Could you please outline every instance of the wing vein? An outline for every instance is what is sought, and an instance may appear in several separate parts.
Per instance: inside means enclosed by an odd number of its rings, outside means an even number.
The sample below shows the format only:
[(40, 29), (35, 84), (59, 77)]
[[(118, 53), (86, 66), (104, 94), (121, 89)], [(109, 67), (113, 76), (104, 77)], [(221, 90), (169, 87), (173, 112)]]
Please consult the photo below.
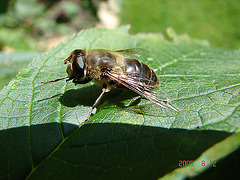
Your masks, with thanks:
[(123, 85), (127, 88), (133, 91), (138, 94), (144, 98), (149, 100), (154, 103), (164, 108), (169, 108), (177, 112), (179, 111), (174, 107), (169, 104), (168, 105), (168, 101), (161, 100), (156, 98), (153, 93), (151, 93), (152, 88), (148, 87), (143, 83), (136, 80), (130, 76), (124, 75), (120, 75), (109, 71), (105, 71), (105, 73), (103, 73), (117, 82)]

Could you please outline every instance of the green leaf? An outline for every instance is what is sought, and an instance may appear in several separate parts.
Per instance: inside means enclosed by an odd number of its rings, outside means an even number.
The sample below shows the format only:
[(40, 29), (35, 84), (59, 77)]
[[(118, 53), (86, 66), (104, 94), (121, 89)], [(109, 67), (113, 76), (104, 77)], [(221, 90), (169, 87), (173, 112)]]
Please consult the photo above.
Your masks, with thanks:
[[(240, 26), (239, 22), (240, 16), (240, 1), (190, 1), (186, 0), (178, 1), (152, 0), (145, 4), (145, 0), (119, 0), (114, 4), (119, 4), (119, 15), (121, 24), (131, 24), (130, 33), (147, 32), (159, 32), (163, 31), (170, 26), (177, 30), (178, 33), (186, 33), (194, 37), (208, 39), (212, 45), (218, 47), (235, 48), (239, 49), (240, 40), (239, 36), (240, 32)], [(144, 12), (144, 17), (140, 15)]]
[(23, 30), (20, 29), (16, 30), (4, 28), (1, 28), (0, 31), (0, 37), (1, 49), (3, 45), (6, 46), (13, 48), (20, 51), (25, 51), (34, 50), (38, 49), (36, 47), (37, 42), (34, 38), (27, 36), (29, 35), (24, 34)]
[[(1, 166), (0, 177), (10, 179), (53, 179), (79, 178), (86, 179), (155, 179), (169, 174), (179, 167), (179, 160), (194, 160), (199, 163), (199, 158), (209, 162), (209, 158), (204, 157), (210, 152), (222, 152), (212, 161), (221, 159), (239, 147), (240, 142), (239, 138), (231, 138), (239, 128), (239, 87), (240, 52), (221, 49), (212, 49), (205, 45), (204, 41), (195, 40), (185, 36), (178, 36), (171, 30), (167, 31), (173, 41), (167, 41), (159, 34), (146, 34), (128, 35), (126, 26), (114, 30), (91, 29), (82, 31), (56, 47), (34, 59), (24, 71), (17, 75), (0, 93), (0, 160)], [(40, 83), (66, 76), (65, 66), (63, 61), (71, 51), (78, 48), (94, 49), (98, 48), (115, 50), (131, 48), (145, 48), (149, 54), (141, 56), (141, 60), (155, 70), (161, 83), (158, 92), (165, 94), (173, 101), (169, 102), (180, 110), (177, 115), (170, 110), (158, 108), (147, 100), (133, 101), (135, 94), (129, 91), (113, 90), (106, 94), (95, 112), (85, 126), (81, 124), (86, 118), (94, 102), (101, 92), (101, 88), (91, 83), (75, 86), (70, 82), (61, 81), (49, 84)], [(216, 144), (223, 141), (228, 145), (235, 144), (227, 149), (215, 148)], [(181, 177), (191, 177), (186, 173), (182, 173)], [(201, 165), (197, 171), (201, 172)]]
[(27, 66), (31, 60), (35, 57), (41, 53), (37, 52), (16, 52), (14, 53), (8, 54), (0, 53), (0, 89), (5, 85), (7, 85), (10, 80), (14, 77), (15, 77), (17, 73)]

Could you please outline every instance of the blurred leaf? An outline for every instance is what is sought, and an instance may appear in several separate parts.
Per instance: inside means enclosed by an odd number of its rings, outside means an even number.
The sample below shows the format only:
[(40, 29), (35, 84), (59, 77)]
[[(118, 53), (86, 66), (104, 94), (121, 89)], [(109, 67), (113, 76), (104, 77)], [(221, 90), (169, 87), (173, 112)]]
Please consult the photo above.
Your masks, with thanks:
[[(19, 29), (17, 30), (12, 30), (5, 28), (1, 28), (0, 31), (0, 45), (8, 46), (15, 49), (16, 50), (31, 50), (36, 49), (36, 45), (37, 41), (31, 37), (27, 35), (23, 32), (24, 31)], [(2, 48), (1, 46), (0, 48)]]
[(0, 1), (0, 14), (6, 13), (8, 6), (8, 5), (10, 1), (11, 0), (7, 0), (3, 1)]
[(64, 10), (68, 15), (69, 17), (73, 18), (77, 15), (79, 10), (77, 6), (76, 8), (76, 4), (72, 2), (66, 2), (68, 1), (64, 2), (63, 3), (62, 5)]
[[(120, 16), (122, 24), (131, 24), (131, 33), (146, 32), (162, 32), (169, 27), (173, 27), (179, 33), (187, 33), (193, 37), (208, 39), (213, 46), (231, 48), (239, 48), (240, 40), (240, 25), (239, 21), (240, 17), (240, 1), (233, 0), (227, 1), (222, 1), (214, 0), (210, 1), (206, 0), (200, 1), (191, 1), (185, 0), (181, 1), (175, 0), (170, 1), (160, 0), (154, 0), (147, 2), (144, 0), (117, 0), (121, 6)], [(144, 12), (144, 16), (140, 15)]]
[(14, 10), (16, 14), (20, 16), (20, 17), (24, 19), (26, 18), (39, 16), (40, 14), (44, 12), (45, 8), (39, 1), (35, 0), (17, 0), (14, 4)]
[(25, 68), (33, 58), (40, 54), (40, 52), (15, 52), (17, 53), (6, 54), (0, 53), (0, 89), (5, 85), (7, 85), (10, 80), (14, 77), (16, 76), (16, 74)]
[[(221, 49), (212, 49), (206, 46), (204, 41), (195, 40), (185, 36), (178, 36), (171, 29), (167, 32), (173, 41), (167, 41), (159, 34), (150, 34), (128, 35), (126, 26), (115, 30), (89, 29), (76, 34), (63, 43), (38, 57), (31, 62), (28, 67), (13, 80), (0, 93), (0, 159), (1, 166), (0, 177), (11, 179), (37, 179), (64, 179), (68, 178), (83, 179), (154, 179), (167, 175), (179, 167), (179, 160), (196, 160), (200, 157), (207, 162), (210, 158), (203, 156), (210, 151), (215, 153), (222, 152), (214, 160), (218, 161), (239, 147), (240, 142), (239, 138), (234, 138), (239, 127), (239, 96), (240, 86), (239, 82), (240, 52)], [(79, 48), (94, 49), (98, 48), (116, 50), (136, 47), (145, 49), (149, 52), (148, 56), (143, 56), (140, 60), (155, 70), (161, 83), (160, 88), (172, 99), (171, 103), (179, 108), (179, 114), (173, 114), (171, 110), (162, 110), (157, 116), (142, 112), (142, 107), (149, 107), (152, 111), (156, 110), (149, 101), (142, 99), (136, 107), (139, 113), (130, 110), (121, 104), (125, 105), (136, 95), (128, 91), (122, 91), (114, 90), (106, 94), (98, 107), (96, 112), (84, 126), (81, 124), (85, 119), (92, 105), (101, 92), (101, 88), (92, 83), (76, 86), (72, 83), (63, 81), (50, 84), (40, 84), (43, 82), (66, 76), (65, 67), (62, 60), (67, 57), (72, 50)], [(221, 143), (229, 146), (221, 150)], [(215, 149), (219, 141), (220, 147)], [(183, 177), (189, 176), (186, 172)]]

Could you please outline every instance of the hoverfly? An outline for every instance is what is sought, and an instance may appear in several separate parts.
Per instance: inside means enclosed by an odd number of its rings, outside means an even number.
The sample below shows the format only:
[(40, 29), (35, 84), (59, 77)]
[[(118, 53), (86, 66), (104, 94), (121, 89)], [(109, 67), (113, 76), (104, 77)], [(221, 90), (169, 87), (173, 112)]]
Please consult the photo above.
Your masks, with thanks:
[(64, 64), (68, 64), (67, 68), (67, 72), (68, 76), (51, 81), (42, 83), (44, 84), (56, 82), (60, 80), (67, 79), (66, 81), (72, 80), (73, 84), (84, 84), (94, 80), (95, 83), (102, 86), (102, 91), (101, 93), (94, 103), (86, 119), (83, 123), (84, 124), (88, 121), (94, 109), (98, 104), (103, 96), (105, 92), (109, 92), (113, 88), (126, 88), (138, 94), (142, 97), (149, 100), (154, 103), (161, 107), (165, 108), (169, 108), (177, 112), (179, 111), (172, 106), (166, 101), (158, 99), (151, 91), (158, 86), (159, 82), (156, 73), (149, 67), (146, 64), (142, 63), (136, 59), (130, 56), (135, 54), (135, 49), (129, 49), (114, 51), (99, 49), (90, 50), (88, 51), (80, 49), (75, 49), (77, 50), (72, 51), (68, 58), (64, 60)]

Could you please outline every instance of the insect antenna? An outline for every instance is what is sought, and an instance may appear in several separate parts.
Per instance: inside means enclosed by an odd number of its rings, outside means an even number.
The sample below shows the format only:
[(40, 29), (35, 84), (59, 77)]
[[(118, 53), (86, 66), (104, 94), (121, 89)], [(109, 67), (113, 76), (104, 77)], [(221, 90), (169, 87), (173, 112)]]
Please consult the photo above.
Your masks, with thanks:
[(68, 77), (67, 75), (67, 77), (59, 78), (51, 81), (45, 82), (41, 82), (41, 84), (45, 84), (52, 83), (65, 79), (69, 78)]

